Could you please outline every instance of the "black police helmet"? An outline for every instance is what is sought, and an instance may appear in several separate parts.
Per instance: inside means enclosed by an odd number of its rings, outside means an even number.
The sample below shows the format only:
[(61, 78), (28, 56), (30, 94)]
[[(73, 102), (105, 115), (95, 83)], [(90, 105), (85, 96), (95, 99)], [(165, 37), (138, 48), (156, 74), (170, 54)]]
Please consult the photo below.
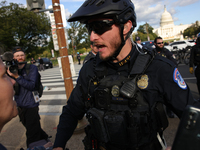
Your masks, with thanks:
[(117, 22), (115, 23), (124, 24), (129, 20), (131, 20), (134, 28), (135, 26), (136, 28), (136, 18), (135, 9), (134, 5), (131, 0), (86, 0), (82, 5), (68, 20), (68, 22), (79, 21), (83, 23), (85, 23), (90, 19), (96, 18), (99, 17), (103, 17), (107, 18), (108, 17), (112, 18)]

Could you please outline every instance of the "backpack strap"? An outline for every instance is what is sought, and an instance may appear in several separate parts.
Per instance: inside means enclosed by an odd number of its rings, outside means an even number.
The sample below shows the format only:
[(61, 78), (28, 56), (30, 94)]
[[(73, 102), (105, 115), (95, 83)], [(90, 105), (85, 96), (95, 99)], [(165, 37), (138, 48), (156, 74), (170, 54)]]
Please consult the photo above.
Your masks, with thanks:
[(27, 76), (29, 74), (30, 70), (30, 65), (32, 64), (26, 64), (25, 69)]

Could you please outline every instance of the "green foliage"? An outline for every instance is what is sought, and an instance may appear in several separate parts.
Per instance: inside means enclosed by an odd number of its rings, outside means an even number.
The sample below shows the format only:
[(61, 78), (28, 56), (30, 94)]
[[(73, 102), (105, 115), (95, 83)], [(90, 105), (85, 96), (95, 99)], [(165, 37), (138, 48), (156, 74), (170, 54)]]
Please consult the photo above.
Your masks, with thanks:
[(186, 37), (186, 36), (191, 38), (196, 37), (196, 36), (200, 31), (200, 25), (199, 27), (197, 20), (196, 23), (190, 27), (184, 30), (183, 36)]
[(50, 58), (52, 57), (52, 55), (50, 51), (46, 50), (44, 51), (43, 52), (43, 57)]
[(48, 45), (47, 39), (51, 34), (51, 28), (49, 20), (45, 13), (36, 13), (29, 11), (20, 4), (12, 3), (11, 2), (8, 6), (6, 1), (2, 1), (0, 4), (0, 21), (1, 19), (0, 26), (1, 26), (0, 31), (0, 40), (1, 42), (4, 46), (7, 51), (12, 49), (14, 46), (18, 45), (23, 47), (28, 57), (30, 57), (40, 53), (44, 50), (46, 50), (42, 48)]
[(80, 52), (78, 53), (82, 54), (85, 52), (86, 52), (86, 48), (81, 48), (83, 49), (80, 49), (76, 52)]
[(58, 66), (58, 60), (56, 59), (51, 59), (53, 66)]
[(80, 23), (76, 21), (77, 22), (70, 22), (69, 24), (71, 28), (68, 29), (68, 39), (71, 40), (69, 44), (70, 49), (71, 48), (75, 46), (76, 46), (76, 49), (84, 48), (88, 46), (89, 46), (89, 42), (88, 33), (86, 28), (85, 25)]
[[(146, 33), (152, 34), (153, 32), (153, 27), (152, 27), (147, 23), (143, 24), (145, 25), (140, 25), (137, 31), (143, 33), (144, 34), (148, 34)], [(148, 31), (148, 32), (147, 33), (147, 31)]]
[[(132, 36), (134, 41), (135, 39), (135, 37), (138, 36), (140, 37), (141, 41), (148, 41), (147, 34), (145, 34), (141, 32), (138, 31), (136, 36), (136, 34), (133, 34)], [(153, 33), (149, 34), (150, 41), (151, 40), (153, 40), (158, 36), (154, 33)]]
[[(137, 31), (137, 35), (133, 34), (133, 40), (135, 40), (135, 37), (138, 36), (140, 37), (141, 41), (148, 41), (148, 37), (149, 35), (150, 40), (154, 40), (157, 36), (154, 32), (153, 34), (153, 27), (152, 27), (147, 23), (143, 24), (145, 25), (140, 25)], [(146, 31), (148, 31), (148, 35), (147, 33)]]

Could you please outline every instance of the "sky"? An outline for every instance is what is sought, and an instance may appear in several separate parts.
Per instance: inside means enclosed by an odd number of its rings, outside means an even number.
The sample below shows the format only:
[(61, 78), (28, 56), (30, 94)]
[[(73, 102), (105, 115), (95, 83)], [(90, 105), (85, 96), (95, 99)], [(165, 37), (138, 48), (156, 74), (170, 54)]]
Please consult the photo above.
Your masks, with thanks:
[[(164, 11), (164, 6), (166, 6), (167, 11), (171, 14), (175, 25), (184, 24), (188, 24), (195, 23), (197, 20), (200, 21), (200, 16), (199, 18), (200, 11), (200, 7), (199, 9), (200, 4), (200, 0), (132, 0), (133, 4), (135, 5), (135, 9), (137, 18), (137, 27), (139, 27), (139, 25), (142, 25), (147, 22), (149, 24), (154, 28), (158, 28), (160, 25), (160, 20), (161, 16)], [(84, 0), (60, 0), (60, 4), (63, 4), (65, 9), (66, 19), (68, 19), (70, 14), (73, 14), (84, 2)], [(26, 6), (26, 0), (6, 0), (9, 4), (10, 2), (15, 3), (22, 4)], [(52, 0), (44, 0), (46, 9), (51, 5), (52, 5)]]

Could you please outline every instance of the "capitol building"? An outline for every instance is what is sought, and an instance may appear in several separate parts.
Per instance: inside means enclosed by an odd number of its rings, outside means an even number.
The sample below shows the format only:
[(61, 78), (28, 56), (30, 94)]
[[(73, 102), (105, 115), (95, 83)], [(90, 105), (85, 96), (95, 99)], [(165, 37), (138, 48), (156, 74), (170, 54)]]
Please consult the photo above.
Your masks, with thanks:
[(181, 39), (183, 39), (183, 34), (184, 30), (192, 25), (193, 24), (187, 24), (183, 25), (183, 24), (178, 25), (174, 25), (174, 22), (171, 15), (167, 10), (165, 6), (164, 8), (164, 12), (162, 14), (160, 21), (160, 27), (158, 28), (153, 30), (154, 33), (163, 38), (163, 40)]

